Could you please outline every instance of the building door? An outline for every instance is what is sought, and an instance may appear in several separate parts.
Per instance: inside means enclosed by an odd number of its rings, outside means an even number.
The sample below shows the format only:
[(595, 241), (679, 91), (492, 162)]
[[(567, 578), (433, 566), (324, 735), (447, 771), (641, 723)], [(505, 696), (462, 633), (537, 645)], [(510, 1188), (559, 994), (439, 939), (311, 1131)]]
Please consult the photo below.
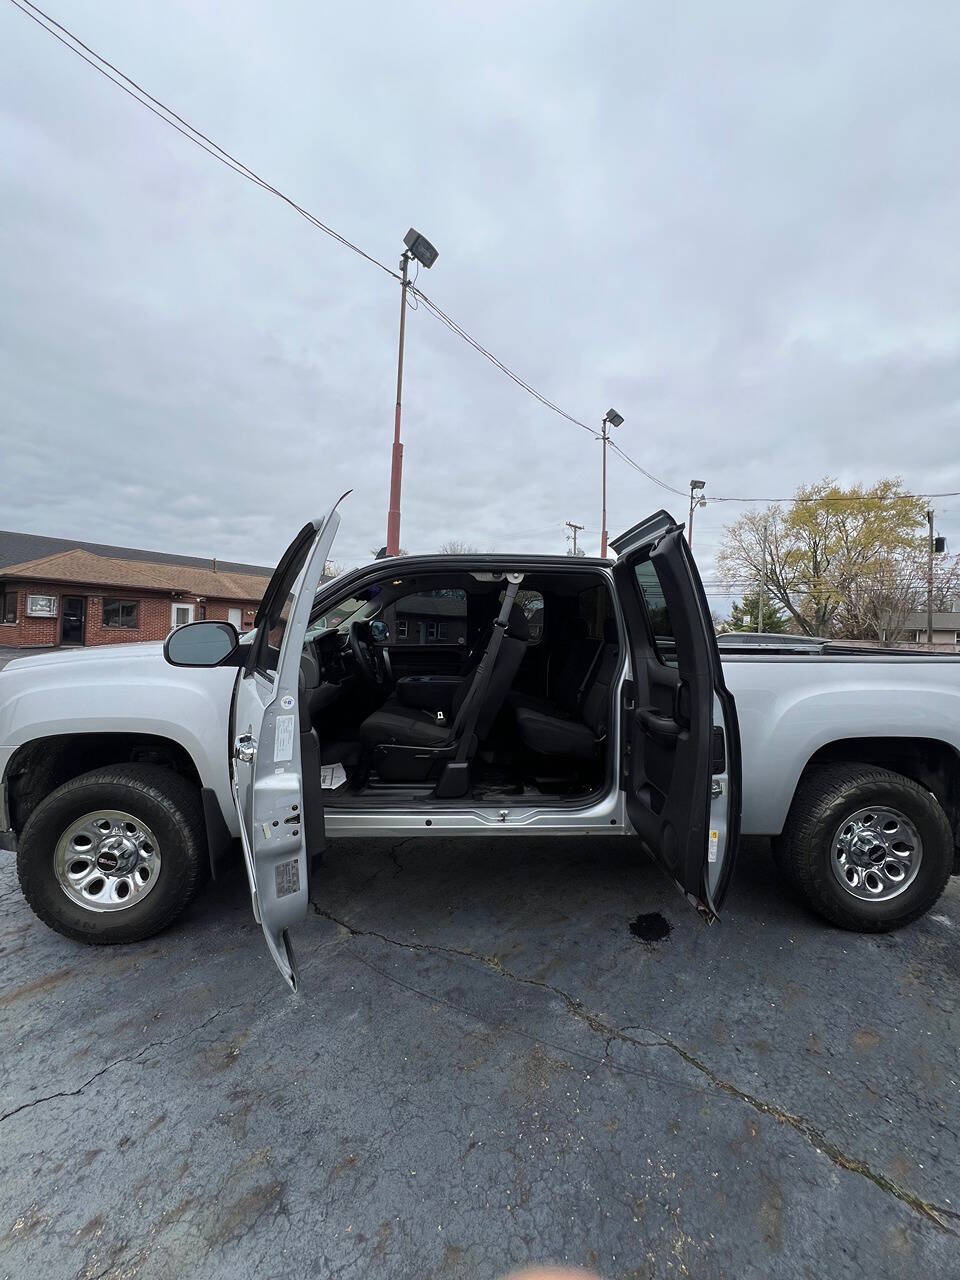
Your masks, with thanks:
[(239, 608), (229, 608), (228, 613), (228, 621), (236, 628), (238, 632), (242, 630), (242, 610)]
[(61, 645), (84, 645), (85, 598), (80, 596), (62, 596), (61, 601)]
[(171, 628), (176, 628), (185, 625), (194, 621), (194, 611), (195, 607), (193, 604), (173, 603), (171, 611)]

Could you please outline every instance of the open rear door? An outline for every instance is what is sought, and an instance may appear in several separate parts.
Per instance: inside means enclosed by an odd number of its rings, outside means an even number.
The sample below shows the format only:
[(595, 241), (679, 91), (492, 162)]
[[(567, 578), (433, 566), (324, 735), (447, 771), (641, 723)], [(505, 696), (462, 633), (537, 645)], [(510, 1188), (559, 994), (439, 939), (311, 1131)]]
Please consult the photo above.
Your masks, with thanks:
[(287, 930), (307, 914), (309, 884), (299, 717), (299, 681), (302, 651), (313, 602), (340, 520), (335, 507), (324, 517), (303, 527), (277, 566), (255, 618), (256, 633), (236, 687), (232, 725), (232, 782), (255, 918), (261, 924), (269, 951), (288, 985), (297, 989), (297, 969)]
[(663, 510), (611, 541), (619, 558), (613, 572), (628, 626), (634, 679), (625, 683), (622, 716), (623, 759), (620, 783), (626, 791), (628, 817), (649, 851), (708, 918), (716, 917), (730, 881), (739, 833), (740, 813), (740, 745), (735, 703), (725, 685), (708, 604), (682, 526)]

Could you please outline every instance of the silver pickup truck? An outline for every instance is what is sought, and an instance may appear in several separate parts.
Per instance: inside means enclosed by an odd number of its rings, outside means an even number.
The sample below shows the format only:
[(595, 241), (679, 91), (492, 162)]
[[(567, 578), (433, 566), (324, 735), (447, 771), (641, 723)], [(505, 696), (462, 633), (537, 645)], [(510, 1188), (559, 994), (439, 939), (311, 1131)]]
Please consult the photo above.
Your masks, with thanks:
[(530, 555), (437, 555), (381, 560), (326, 583), (322, 577), (340, 518), (335, 509), (302, 529), (276, 568), (251, 631), (240, 637), (229, 623), (202, 621), (173, 630), (165, 642), (35, 656), (11, 662), (0, 674), (0, 845), (17, 851), (21, 890), (40, 919), (71, 938), (93, 943), (130, 943), (159, 931), (182, 911), (207, 875), (226, 875), (239, 840), (256, 916), (281, 975), (295, 988), (298, 974), (288, 931), (324, 893), (320, 856), (326, 840), (349, 836), (636, 836), (706, 918), (717, 916), (729, 883), (739, 833), (769, 835), (779, 867), (814, 909), (839, 927), (877, 931), (903, 926), (932, 907), (955, 869), (960, 815), (960, 658), (833, 651), (726, 653), (721, 661), (704, 593), (680, 524), (661, 511), (613, 540), (617, 561)]

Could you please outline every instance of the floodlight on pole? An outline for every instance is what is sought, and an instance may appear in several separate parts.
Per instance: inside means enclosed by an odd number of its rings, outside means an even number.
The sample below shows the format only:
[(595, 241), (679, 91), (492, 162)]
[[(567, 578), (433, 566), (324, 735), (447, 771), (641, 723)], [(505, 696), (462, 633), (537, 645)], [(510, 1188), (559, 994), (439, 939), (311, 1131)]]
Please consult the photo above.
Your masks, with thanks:
[(436, 260), (439, 252), (426, 238), (411, 227), (404, 237), (405, 249), (400, 259), (401, 279), (401, 301), (398, 355), (397, 387), (387, 530), (386, 553), (389, 557), (399, 555), (400, 545), (401, 495), (403, 447), (401, 441), (401, 414), (406, 305), (408, 286), (408, 268), (411, 257), (428, 270)]
[(409, 254), (427, 269), (431, 268), (438, 256), (438, 252), (431, 242), (413, 228), (410, 228), (404, 238), (404, 243)]
[(607, 481), (607, 444), (609, 437), (609, 427), (619, 428), (624, 422), (623, 416), (613, 408), (609, 408), (603, 418), (601, 439), (602, 443), (602, 507), (601, 530), (601, 558), (606, 558), (608, 537), (607, 524), (606, 497)]
[(687, 530), (687, 537), (688, 545), (692, 550), (694, 512), (696, 508), (706, 505), (706, 499), (701, 493), (695, 500), (695, 491), (702, 491), (705, 487), (705, 481), (699, 480), (690, 480), (690, 497), (689, 514)]

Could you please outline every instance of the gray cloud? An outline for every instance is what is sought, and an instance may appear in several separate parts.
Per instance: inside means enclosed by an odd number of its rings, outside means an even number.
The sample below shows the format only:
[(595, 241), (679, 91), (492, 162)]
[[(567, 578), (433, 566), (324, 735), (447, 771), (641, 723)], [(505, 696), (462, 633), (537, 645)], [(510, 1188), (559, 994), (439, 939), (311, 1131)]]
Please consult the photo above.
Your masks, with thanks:
[[(348, 9), (175, 2), (153, 11), (97, 0), (62, 0), (55, 14), (169, 104), (321, 216), (392, 265), (410, 222), (436, 241), (441, 259), (419, 282), (443, 307), (547, 394), (592, 422), (612, 403), (627, 417), (618, 439), (644, 466), (683, 488), (693, 474), (708, 479), (708, 494), (781, 494), (828, 473), (850, 482), (899, 472), (915, 490), (958, 488), (960, 180), (953, 157), (960, 124), (959, 33), (953, 4), (693, 5), (358, 5)], [(5, 527), (271, 562), (303, 519), (351, 487), (336, 557), (354, 564), (383, 542), (394, 395), (397, 289), (393, 283), (165, 128), (9, 7), (0, 12), (2, 237), (0, 506)], [(589, 547), (599, 538), (599, 445), (522, 394), (421, 309), (410, 317), (405, 406), (404, 545), (419, 551), (456, 536), (481, 547), (562, 550), (564, 519), (586, 523)], [(662, 504), (683, 516), (685, 505), (613, 460), (609, 508), (613, 532)], [(707, 573), (722, 523), (740, 510), (715, 505), (700, 513), (696, 548)], [(941, 504), (940, 529), (960, 539), (960, 498)]]

